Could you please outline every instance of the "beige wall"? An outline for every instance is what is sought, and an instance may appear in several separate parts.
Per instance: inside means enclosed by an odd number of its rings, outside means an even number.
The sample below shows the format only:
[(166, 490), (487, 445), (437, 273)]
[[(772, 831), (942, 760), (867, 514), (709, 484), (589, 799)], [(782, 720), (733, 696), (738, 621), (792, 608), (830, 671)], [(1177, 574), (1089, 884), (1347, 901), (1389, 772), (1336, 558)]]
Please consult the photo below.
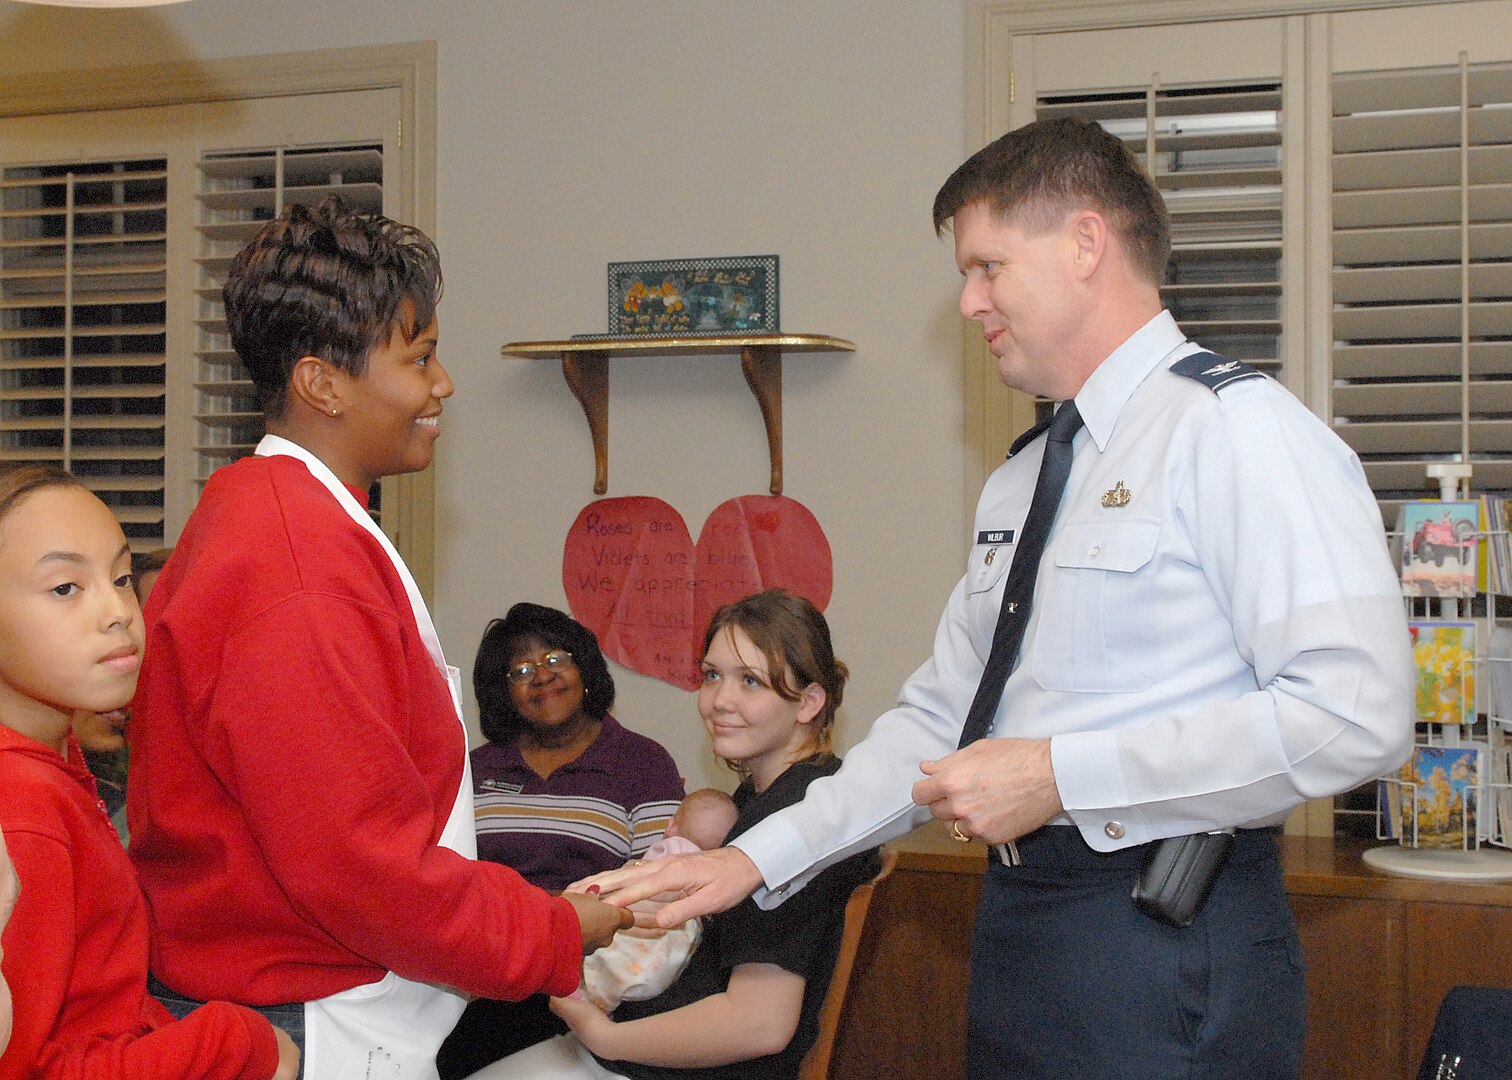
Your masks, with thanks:
[[(781, 258), (783, 329), (851, 338), (856, 354), (790, 358), (784, 372), (786, 493), (812, 509), (833, 545), (836, 583), (829, 611), (838, 650), (854, 671), (841, 722), (841, 745), (855, 741), (928, 651), (937, 614), (962, 565), (968, 509), (962, 406), (961, 337), (950, 248), (929, 229), (929, 200), (965, 150), (964, 0), (741, 0), (602, 2), (588, 0), (208, 0), (120, 14), (48, 8), (0, 0), (0, 70), (8, 74), (426, 40), (438, 43), (437, 235), (448, 280), (442, 311), (442, 356), (459, 388), (446, 411), (439, 468), (436, 618), (450, 657), (467, 675), (482, 627), (518, 598), (563, 606), (560, 544), (575, 515), (591, 497), (592, 457), (585, 421), (553, 363), (499, 358), (500, 344), (605, 329), (605, 263), (614, 260), (776, 252)], [(680, 509), (694, 531), (721, 500), (766, 490), (765, 430), (734, 357), (625, 361), (611, 370), (610, 495), (655, 494)], [(728, 781), (705, 751), (691, 694), (616, 667), (621, 719), (666, 743), (693, 784)]]

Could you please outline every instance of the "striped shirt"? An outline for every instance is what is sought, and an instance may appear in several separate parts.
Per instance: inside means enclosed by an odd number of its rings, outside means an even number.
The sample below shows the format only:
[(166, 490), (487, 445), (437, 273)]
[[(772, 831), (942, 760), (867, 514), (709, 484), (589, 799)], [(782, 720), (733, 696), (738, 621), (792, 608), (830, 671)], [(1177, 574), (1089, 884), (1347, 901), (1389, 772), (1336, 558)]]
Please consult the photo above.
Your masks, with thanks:
[(658, 742), (628, 730), (609, 715), (595, 741), (577, 759), (556, 769), (544, 780), (527, 765), (516, 746), (487, 743), (471, 753), (479, 858), (510, 865), (531, 883), (547, 889), (559, 889), (587, 875), (615, 868), (640, 855), (661, 836), (685, 791), (673, 758)]

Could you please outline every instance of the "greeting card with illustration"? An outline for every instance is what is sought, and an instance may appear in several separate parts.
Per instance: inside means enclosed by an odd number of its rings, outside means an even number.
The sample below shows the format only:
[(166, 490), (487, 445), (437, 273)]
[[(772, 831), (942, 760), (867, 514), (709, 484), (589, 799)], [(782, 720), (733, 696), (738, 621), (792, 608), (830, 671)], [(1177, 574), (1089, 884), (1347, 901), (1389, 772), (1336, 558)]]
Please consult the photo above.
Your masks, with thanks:
[(1496, 842), (1504, 846), (1512, 846), (1512, 746), (1503, 745), (1493, 749), (1489, 756), (1488, 785), (1489, 793), (1495, 813), (1494, 821), (1488, 818), (1486, 822), (1488, 835)]
[(1404, 843), (1412, 843), (1414, 821), (1416, 825), (1416, 843), (1419, 848), (1474, 848), (1477, 843), (1475, 816), (1478, 752), (1477, 747), (1416, 746), (1410, 759), (1402, 768), (1402, 838)]
[(1416, 668), (1416, 720), (1420, 723), (1466, 725), (1476, 721), (1475, 667), (1476, 625), (1467, 621), (1410, 621), (1409, 625)]
[(1429, 597), (1470, 596), (1475, 593), (1480, 529), (1480, 504), (1474, 501), (1454, 502), (1419, 501), (1403, 504), (1399, 525), (1402, 567), (1401, 580), (1404, 595)]

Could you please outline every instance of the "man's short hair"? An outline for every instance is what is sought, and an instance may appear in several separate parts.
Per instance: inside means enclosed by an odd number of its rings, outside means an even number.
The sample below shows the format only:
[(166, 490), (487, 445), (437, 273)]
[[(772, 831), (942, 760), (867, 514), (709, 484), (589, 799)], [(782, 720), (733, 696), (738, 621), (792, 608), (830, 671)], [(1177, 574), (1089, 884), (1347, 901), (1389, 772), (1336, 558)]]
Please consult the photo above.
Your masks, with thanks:
[(292, 205), (268, 224), (234, 257), (223, 293), (231, 344), (252, 376), (265, 417), (283, 419), (293, 367), (300, 358), (312, 355), (340, 370), (359, 376), (365, 372), (368, 356), (376, 345), (385, 344), (399, 324), (409, 340), (432, 324), (443, 284), (435, 245), (420, 231), (377, 214), (356, 212), (339, 196), (328, 195), (317, 206)]
[(1073, 211), (1091, 208), (1103, 215), (1120, 239), (1134, 268), (1155, 285), (1162, 284), (1170, 251), (1170, 221), (1165, 203), (1150, 177), (1124, 142), (1091, 120), (1076, 116), (1037, 121), (1013, 130), (983, 148), (961, 165), (942, 186), (934, 200), (933, 219), (937, 234), (967, 205), (980, 202), (1002, 220), (1014, 220), (1033, 233), (1052, 227)]

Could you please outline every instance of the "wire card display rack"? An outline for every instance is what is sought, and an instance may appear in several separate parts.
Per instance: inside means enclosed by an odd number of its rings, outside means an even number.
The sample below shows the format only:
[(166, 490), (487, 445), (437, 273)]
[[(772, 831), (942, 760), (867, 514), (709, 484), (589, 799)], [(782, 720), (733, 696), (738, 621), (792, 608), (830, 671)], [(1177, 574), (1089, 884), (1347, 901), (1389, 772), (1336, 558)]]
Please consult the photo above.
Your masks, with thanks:
[[(1474, 615), (1470, 597), (1404, 597), (1409, 617), (1422, 632), (1467, 626), (1466, 642), (1455, 660), (1445, 661), (1452, 647), (1433, 657), (1440, 690), (1463, 703), (1462, 722), (1421, 721), (1422, 715), (1436, 716), (1431, 707), (1425, 709), (1420, 677), (1416, 747), (1404, 770), (1378, 777), (1376, 838), (1390, 843), (1365, 851), (1364, 861), (1379, 870), (1400, 876), (1466, 881), (1512, 881), (1512, 697), (1512, 626), (1500, 625), (1493, 582), (1486, 581), (1483, 612)], [(1442, 502), (1469, 501), (1469, 464), (1451, 463), (1429, 466), (1429, 476), (1439, 481)], [(1476, 533), (1481, 544), (1489, 541), (1500, 523), (1488, 522), (1490, 532)]]

